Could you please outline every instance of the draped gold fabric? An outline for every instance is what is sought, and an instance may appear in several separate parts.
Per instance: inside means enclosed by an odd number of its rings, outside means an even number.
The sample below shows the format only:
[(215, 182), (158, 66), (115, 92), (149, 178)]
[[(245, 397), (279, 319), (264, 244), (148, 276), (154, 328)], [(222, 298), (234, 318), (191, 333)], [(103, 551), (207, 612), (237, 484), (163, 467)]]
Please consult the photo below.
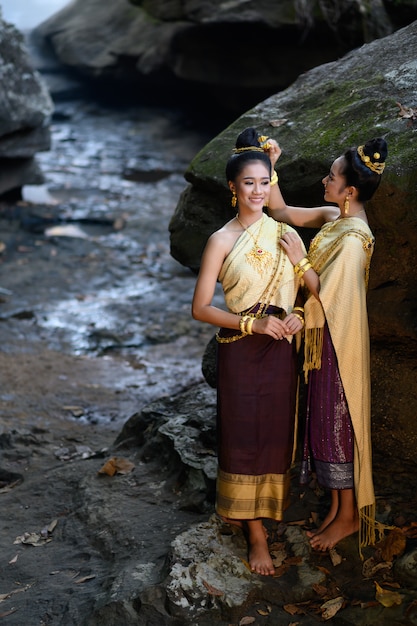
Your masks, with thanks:
[(371, 396), (370, 377), (369, 332), (366, 299), (370, 262), (374, 247), (374, 237), (367, 224), (358, 218), (344, 218), (324, 225), (311, 244), (308, 256), (315, 270), (320, 276), (320, 302), (311, 295), (305, 305), (305, 371), (321, 367), (321, 352), (322, 330), (326, 319), (338, 361), (339, 370), (345, 393), (354, 430), (354, 484), (360, 519), (361, 545), (373, 544), (375, 540), (375, 499), (372, 475), (371, 428), (370, 401)]
[[(218, 278), (222, 284), (226, 305), (231, 312), (239, 313), (248, 309), (258, 303), (273, 305), (284, 310), (287, 314), (291, 312), (299, 286), (299, 281), (294, 272), (293, 267), (282, 247), (278, 242), (286, 232), (295, 231), (289, 225), (278, 222), (264, 214), (261, 218), (244, 231), (225, 260)], [(254, 241), (261, 228), (261, 234), (260, 243), (263, 249), (272, 256), (273, 263), (262, 271), (251, 264), (248, 260), (247, 256), (254, 247)]]

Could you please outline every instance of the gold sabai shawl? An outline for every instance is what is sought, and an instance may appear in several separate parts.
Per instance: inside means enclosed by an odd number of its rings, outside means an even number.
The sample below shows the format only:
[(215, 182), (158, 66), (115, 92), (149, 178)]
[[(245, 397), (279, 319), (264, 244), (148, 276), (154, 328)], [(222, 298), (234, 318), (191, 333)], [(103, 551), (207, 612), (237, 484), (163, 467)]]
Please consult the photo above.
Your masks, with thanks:
[[(279, 242), (283, 235), (287, 232), (295, 232), (294, 229), (263, 214), (263, 216), (243, 232), (226, 258), (220, 271), (219, 278), (223, 288), (226, 305), (229, 311), (236, 313), (247, 311), (258, 303), (275, 306), (281, 308), (288, 314), (292, 311), (299, 286), (299, 280), (295, 275), (293, 266)], [(256, 249), (263, 251), (261, 255), (257, 255)]]
[(342, 218), (325, 224), (311, 243), (308, 255), (310, 262), (320, 277), (320, 301), (311, 295), (305, 305), (305, 345), (306, 355), (304, 367), (307, 375), (310, 369), (321, 367), (321, 354), (324, 323), (327, 322), (335, 352), (354, 430), (354, 480), (356, 499), (360, 517), (360, 547), (375, 543), (375, 499), (372, 475), (370, 384), (370, 355), (369, 332), (366, 299), (370, 262), (374, 247), (374, 237), (367, 224), (358, 218)]

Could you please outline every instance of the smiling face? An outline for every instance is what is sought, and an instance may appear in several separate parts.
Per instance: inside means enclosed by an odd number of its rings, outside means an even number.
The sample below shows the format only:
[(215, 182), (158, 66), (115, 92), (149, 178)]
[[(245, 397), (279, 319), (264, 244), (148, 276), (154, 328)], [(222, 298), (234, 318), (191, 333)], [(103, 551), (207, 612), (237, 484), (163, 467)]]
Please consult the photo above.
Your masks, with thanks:
[(345, 164), (345, 159), (343, 155), (334, 161), (327, 176), (323, 178), (322, 182), (324, 186), (324, 199), (329, 202), (338, 204), (340, 206), (342, 205), (348, 193), (349, 188), (347, 185), (345, 176), (341, 173)]
[(234, 182), (229, 181), (229, 188), (237, 194), (239, 211), (255, 213), (264, 208), (268, 203), (270, 192), (270, 175), (268, 169), (264, 163), (260, 161), (253, 161), (246, 164)]

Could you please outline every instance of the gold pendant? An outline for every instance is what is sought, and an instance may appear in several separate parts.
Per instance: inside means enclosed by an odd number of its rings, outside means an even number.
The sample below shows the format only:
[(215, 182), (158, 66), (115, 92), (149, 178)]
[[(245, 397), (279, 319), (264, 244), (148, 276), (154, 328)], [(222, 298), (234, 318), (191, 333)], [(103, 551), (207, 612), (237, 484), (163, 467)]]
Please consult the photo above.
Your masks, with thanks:
[(260, 246), (255, 246), (245, 255), (248, 262), (261, 276), (265, 270), (270, 268), (273, 263), (273, 259), (272, 254), (268, 251), (264, 251)]

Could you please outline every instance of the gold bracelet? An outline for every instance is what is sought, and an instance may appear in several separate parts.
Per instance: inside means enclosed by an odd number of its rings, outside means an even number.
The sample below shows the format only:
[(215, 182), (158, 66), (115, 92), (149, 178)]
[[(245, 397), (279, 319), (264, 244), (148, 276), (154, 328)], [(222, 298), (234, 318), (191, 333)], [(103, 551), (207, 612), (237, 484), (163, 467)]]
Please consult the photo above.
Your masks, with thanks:
[(251, 335), (253, 334), (252, 327), (253, 323), (255, 319), (254, 317), (249, 317), (249, 318), (246, 323), (246, 330), (247, 334)]
[(309, 263), (309, 259), (306, 257), (304, 257), (296, 264), (294, 266), (295, 271), (300, 268)]
[(272, 176), (270, 181), (270, 185), (272, 186), (278, 183), (278, 175), (276, 171), (275, 170)]
[(299, 306), (295, 306), (294, 308), (293, 306), (293, 312), (295, 311), (299, 311), (303, 313), (304, 313), (304, 307)]
[(300, 320), (303, 326), (304, 326), (305, 322), (304, 318), (299, 315), (300, 314), (294, 313), (293, 314), (294, 316)]
[(299, 267), (296, 270), (294, 266), (294, 270), (296, 274), (299, 278), (302, 278), (306, 272), (310, 269), (312, 269), (312, 265), (309, 263), (303, 267)]
[(247, 334), (246, 329), (246, 324), (250, 316), (246, 315), (243, 316), (242, 315), (239, 321), (239, 328), (242, 334)]

